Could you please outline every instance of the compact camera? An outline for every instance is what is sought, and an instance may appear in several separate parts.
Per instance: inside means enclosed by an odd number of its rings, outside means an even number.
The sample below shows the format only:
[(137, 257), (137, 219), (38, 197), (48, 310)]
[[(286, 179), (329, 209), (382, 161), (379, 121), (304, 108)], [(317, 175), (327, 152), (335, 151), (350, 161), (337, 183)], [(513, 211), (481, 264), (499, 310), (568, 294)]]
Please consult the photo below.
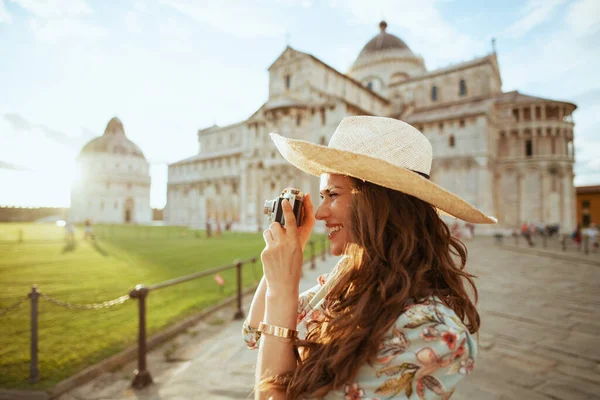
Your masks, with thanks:
[(303, 207), (304, 193), (298, 189), (290, 188), (285, 188), (278, 197), (272, 200), (266, 200), (264, 206), (264, 214), (268, 216), (270, 222), (278, 222), (283, 226), (285, 226), (285, 219), (282, 207), (282, 200), (287, 199), (292, 207), (296, 220), (297, 227), (301, 224), (303, 216)]

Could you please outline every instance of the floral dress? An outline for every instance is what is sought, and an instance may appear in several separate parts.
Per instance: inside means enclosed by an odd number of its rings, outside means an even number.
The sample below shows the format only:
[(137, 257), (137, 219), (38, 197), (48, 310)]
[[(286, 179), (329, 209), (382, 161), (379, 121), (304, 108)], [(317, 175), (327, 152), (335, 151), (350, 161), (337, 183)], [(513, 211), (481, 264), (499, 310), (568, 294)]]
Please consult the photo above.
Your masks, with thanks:
[[(354, 382), (350, 382), (341, 389), (329, 392), (324, 400), (352, 400), (417, 399), (449, 399), (459, 381), (473, 370), (477, 351), (476, 341), (453, 311), (444, 305), (434, 296), (415, 303), (409, 302), (397, 320), (384, 337), (373, 365), (365, 364), (359, 370)], [(340, 262), (331, 273), (318, 277), (318, 285), (301, 294), (298, 303), (298, 332), (301, 339), (307, 336), (307, 324), (323, 318), (322, 309), (325, 296), (334, 283)], [(261, 334), (246, 321), (243, 325), (243, 334), (245, 342), (250, 349), (258, 349)]]

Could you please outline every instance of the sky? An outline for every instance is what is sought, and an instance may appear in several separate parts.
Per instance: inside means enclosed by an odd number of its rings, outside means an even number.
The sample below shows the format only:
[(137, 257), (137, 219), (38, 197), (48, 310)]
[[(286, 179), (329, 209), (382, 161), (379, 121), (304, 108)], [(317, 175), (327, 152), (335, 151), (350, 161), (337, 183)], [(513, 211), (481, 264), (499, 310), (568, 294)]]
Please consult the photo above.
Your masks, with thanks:
[(268, 67), (288, 45), (315, 56), (340, 71), (346, 72), (364, 45), (379, 32), (378, 23), (384, 18), (388, 24), (387, 31), (403, 39), (413, 51), (423, 57), (429, 71), (491, 53), (491, 37), (495, 38), (504, 91), (518, 90), (526, 94), (573, 102), (579, 106), (575, 113), (576, 185), (600, 184), (600, 35), (600, 0), (268, 0), (261, 1), (239, 0), (129, 0), (115, 1), (71, 0), (0, 0), (0, 205), (68, 207), (71, 183), (75, 175), (75, 159), (85, 143), (102, 134), (109, 120), (116, 115), (123, 122), (127, 136), (141, 148), (151, 165), (151, 207), (162, 208), (166, 201), (167, 164), (197, 154), (197, 130), (214, 124), (225, 125), (245, 120), (263, 104), (268, 95)]

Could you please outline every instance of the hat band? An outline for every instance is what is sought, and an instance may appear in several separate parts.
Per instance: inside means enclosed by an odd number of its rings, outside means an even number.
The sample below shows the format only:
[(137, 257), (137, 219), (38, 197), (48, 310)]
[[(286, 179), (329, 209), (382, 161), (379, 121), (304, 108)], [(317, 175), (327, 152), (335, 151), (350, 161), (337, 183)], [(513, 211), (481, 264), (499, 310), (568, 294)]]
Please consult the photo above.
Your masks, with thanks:
[(430, 180), (430, 176), (422, 172), (417, 171), (413, 170), (410, 170), (409, 168), (409, 170), (418, 174), (429, 180)]

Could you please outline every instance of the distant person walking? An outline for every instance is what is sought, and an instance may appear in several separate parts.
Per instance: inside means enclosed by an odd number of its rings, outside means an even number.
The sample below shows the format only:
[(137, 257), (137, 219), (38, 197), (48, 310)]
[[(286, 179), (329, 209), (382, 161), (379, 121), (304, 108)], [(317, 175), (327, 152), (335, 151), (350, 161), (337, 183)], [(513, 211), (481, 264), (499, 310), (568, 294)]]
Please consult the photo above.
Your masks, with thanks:
[(212, 235), (212, 228), (210, 219), (207, 219), (206, 224), (206, 234), (207, 238), (210, 238)]
[(67, 242), (74, 241), (75, 239), (75, 232), (73, 224), (69, 221), (67, 221), (65, 225), (65, 239)]
[(593, 252), (597, 252), (599, 246), (598, 239), (598, 232), (597, 227), (595, 223), (591, 223), (588, 229), (587, 236), (588, 234), (589, 245), (591, 248)]
[(452, 225), (451, 230), (451, 236), (455, 238), (460, 239), (461, 237), (460, 226), (458, 222), (456, 222)]
[(577, 250), (579, 250), (581, 249), (582, 237), (582, 233), (581, 226), (578, 224), (575, 230), (572, 234), (572, 238), (576, 245)]
[(89, 240), (94, 240), (95, 238), (93, 232), (92, 223), (90, 219), (86, 219), (84, 223), (84, 240), (91, 239)]
[(531, 233), (529, 225), (525, 222), (524, 222), (521, 227), (521, 234), (525, 239), (531, 248), (532, 247), (534, 246), (534, 243), (531, 237)]

